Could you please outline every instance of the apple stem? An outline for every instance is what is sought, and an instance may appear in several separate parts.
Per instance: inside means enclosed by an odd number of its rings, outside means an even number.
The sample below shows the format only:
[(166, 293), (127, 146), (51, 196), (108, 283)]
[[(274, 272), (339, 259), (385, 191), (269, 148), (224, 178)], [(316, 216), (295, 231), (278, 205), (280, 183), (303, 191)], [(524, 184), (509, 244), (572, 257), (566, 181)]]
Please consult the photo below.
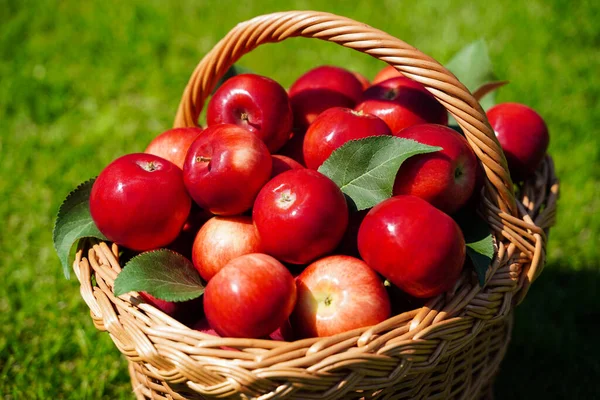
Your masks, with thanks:
[(196, 158), (196, 162), (209, 162), (211, 161), (211, 157), (197, 156)]
[(243, 121), (248, 122), (249, 120), (249, 116), (247, 112), (242, 112), (240, 116), (240, 119)]

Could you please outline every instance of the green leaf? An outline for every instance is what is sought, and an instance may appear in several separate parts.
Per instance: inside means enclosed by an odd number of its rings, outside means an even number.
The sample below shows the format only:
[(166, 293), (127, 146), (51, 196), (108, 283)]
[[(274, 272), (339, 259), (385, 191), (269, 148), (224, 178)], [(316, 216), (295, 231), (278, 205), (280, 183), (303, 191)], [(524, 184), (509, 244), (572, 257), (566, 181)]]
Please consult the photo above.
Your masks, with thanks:
[(167, 301), (187, 301), (201, 296), (204, 292), (204, 285), (198, 272), (187, 258), (175, 252), (165, 249), (161, 249), (142, 253), (131, 259), (117, 277), (115, 281), (114, 292), (117, 296), (133, 291), (144, 291), (157, 298)]
[[(483, 109), (486, 110), (495, 105), (495, 90), (507, 83), (505, 81), (499, 81), (494, 71), (485, 40), (481, 39), (471, 43), (463, 48), (445, 65), (475, 96), (480, 103)], [(452, 117), (450, 122), (455, 121)]]
[(89, 208), (89, 197), (95, 178), (87, 181), (81, 184), (73, 191), (69, 194), (60, 207), (54, 227), (53, 232), (53, 238), (54, 246), (63, 267), (64, 276), (68, 279), (70, 276), (70, 270), (68, 262), (70, 252), (74, 244), (80, 239), (90, 237), (107, 240), (105, 236), (100, 232), (92, 220)]
[(402, 163), (411, 156), (439, 151), (440, 147), (429, 146), (412, 140), (389, 136), (374, 136), (362, 139), (349, 141), (334, 151), (318, 170), (336, 183), (340, 188), (352, 201), (358, 211), (369, 208), (392, 196), (392, 189), (396, 175)]
[(238, 65), (235, 64), (231, 66), (221, 78), (218, 82), (213, 91), (213, 94), (226, 80), (237, 75), (250, 73), (254, 73), (253, 71), (248, 68)]
[(461, 228), (466, 242), (466, 251), (473, 264), (480, 285), (484, 286), (486, 274), (490, 266), (495, 253), (493, 238), (489, 227), (486, 222), (482, 219), (472, 210), (463, 210), (453, 217)]
[(457, 53), (445, 66), (473, 93), (480, 87), (489, 82), (497, 81), (498, 80), (493, 71), (491, 60), (490, 60), (486, 43), (482, 38), (466, 46)]

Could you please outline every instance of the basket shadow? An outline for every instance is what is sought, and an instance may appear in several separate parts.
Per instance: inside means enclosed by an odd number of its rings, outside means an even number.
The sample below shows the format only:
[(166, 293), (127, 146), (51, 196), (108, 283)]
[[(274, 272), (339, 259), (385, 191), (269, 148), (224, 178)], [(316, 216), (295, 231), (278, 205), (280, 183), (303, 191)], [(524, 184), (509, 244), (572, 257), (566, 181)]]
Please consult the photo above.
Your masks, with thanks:
[(586, 270), (574, 271), (560, 265), (549, 263), (539, 279), (533, 284), (525, 300), (515, 311), (515, 323), (511, 342), (494, 387), (495, 399), (529, 399), (533, 398), (554, 399), (593, 399), (600, 395), (600, 349), (596, 342), (600, 326), (600, 300), (598, 296), (600, 285), (600, 271), (590, 268)]

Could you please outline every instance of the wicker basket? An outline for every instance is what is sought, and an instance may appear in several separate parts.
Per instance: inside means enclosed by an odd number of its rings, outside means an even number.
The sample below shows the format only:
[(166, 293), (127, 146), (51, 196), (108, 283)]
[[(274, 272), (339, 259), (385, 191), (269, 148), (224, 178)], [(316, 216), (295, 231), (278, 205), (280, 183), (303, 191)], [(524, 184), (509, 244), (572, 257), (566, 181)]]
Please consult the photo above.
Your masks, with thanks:
[(266, 340), (219, 338), (190, 329), (147, 304), (135, 292), (115, 298), (112, 284), (120, 271), (117, 246), (99, 242), (81, 241), (73, 267), (81, 285), (81, 294), (89, 307), (95, 326), (102, 331), (107, 331), (117, 347), (128, 360), (133, 389), (138, 399), (258, 398), (263, 399), (455, 399), (473, 399), (487, 397), (510, 338), (513, 307), (523, 299), (531, 283), (543, 269), (547, 231), (554, 221), (558, 185), (551, 159), (547, 157), (535, 176), (517, 189), (517, 201), (504, 156), (480, 106), (467, 89), (449, 72), (436, 61), (388, 34), (349, 19), (326, 13), (293, 11), (261, 16), (238, 25), (205, 56), (194, 72), (185, 90), (174, 126), (194, 126), (207, 97), (226, 70), (243, 55), (260, 45), (299, 36), (330, 41), (368, 54), (393, 66), (407, 76), (423, 84), (457, 120), (484, 168), (487, 178), (481, 212), (495, 232), (497, 252), (483, 288), (476, 283), (471, 272), (466, 270), (451, 292), (431, 299), (424, 307), (395, 316), (373, 327), (358, 329), (331, 337), (282, 342)]

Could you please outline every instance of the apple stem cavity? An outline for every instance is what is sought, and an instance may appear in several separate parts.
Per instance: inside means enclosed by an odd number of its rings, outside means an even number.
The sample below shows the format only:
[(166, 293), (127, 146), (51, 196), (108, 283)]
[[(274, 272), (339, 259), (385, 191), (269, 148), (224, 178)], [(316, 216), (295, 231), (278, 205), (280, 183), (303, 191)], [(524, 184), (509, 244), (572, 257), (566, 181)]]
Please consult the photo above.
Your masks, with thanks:
[(296, 199), (296, 194), (292, 192), (292, 191), (288, 189), (281, 192), (279, 199), (276, 200), (277, 206), (282, 209), (286, 209), (293, 205)]
[(394, 88), (389, 90), (384, 93), (384, 98), (388, 100), (393, 100), (397, 97), (398, 93), (398, 89)]
[(146, 162), (148, 161), (141, 161), (136, 163), (139, 166), (143, 169), (148, 172), (152, 172), (156, 171), (160, 169), (160, 164), (154, 161)]
[(463, 172), (461, 168), (456, 168), (454, 174), (455, 179), (459, 179), (463, 174)]

